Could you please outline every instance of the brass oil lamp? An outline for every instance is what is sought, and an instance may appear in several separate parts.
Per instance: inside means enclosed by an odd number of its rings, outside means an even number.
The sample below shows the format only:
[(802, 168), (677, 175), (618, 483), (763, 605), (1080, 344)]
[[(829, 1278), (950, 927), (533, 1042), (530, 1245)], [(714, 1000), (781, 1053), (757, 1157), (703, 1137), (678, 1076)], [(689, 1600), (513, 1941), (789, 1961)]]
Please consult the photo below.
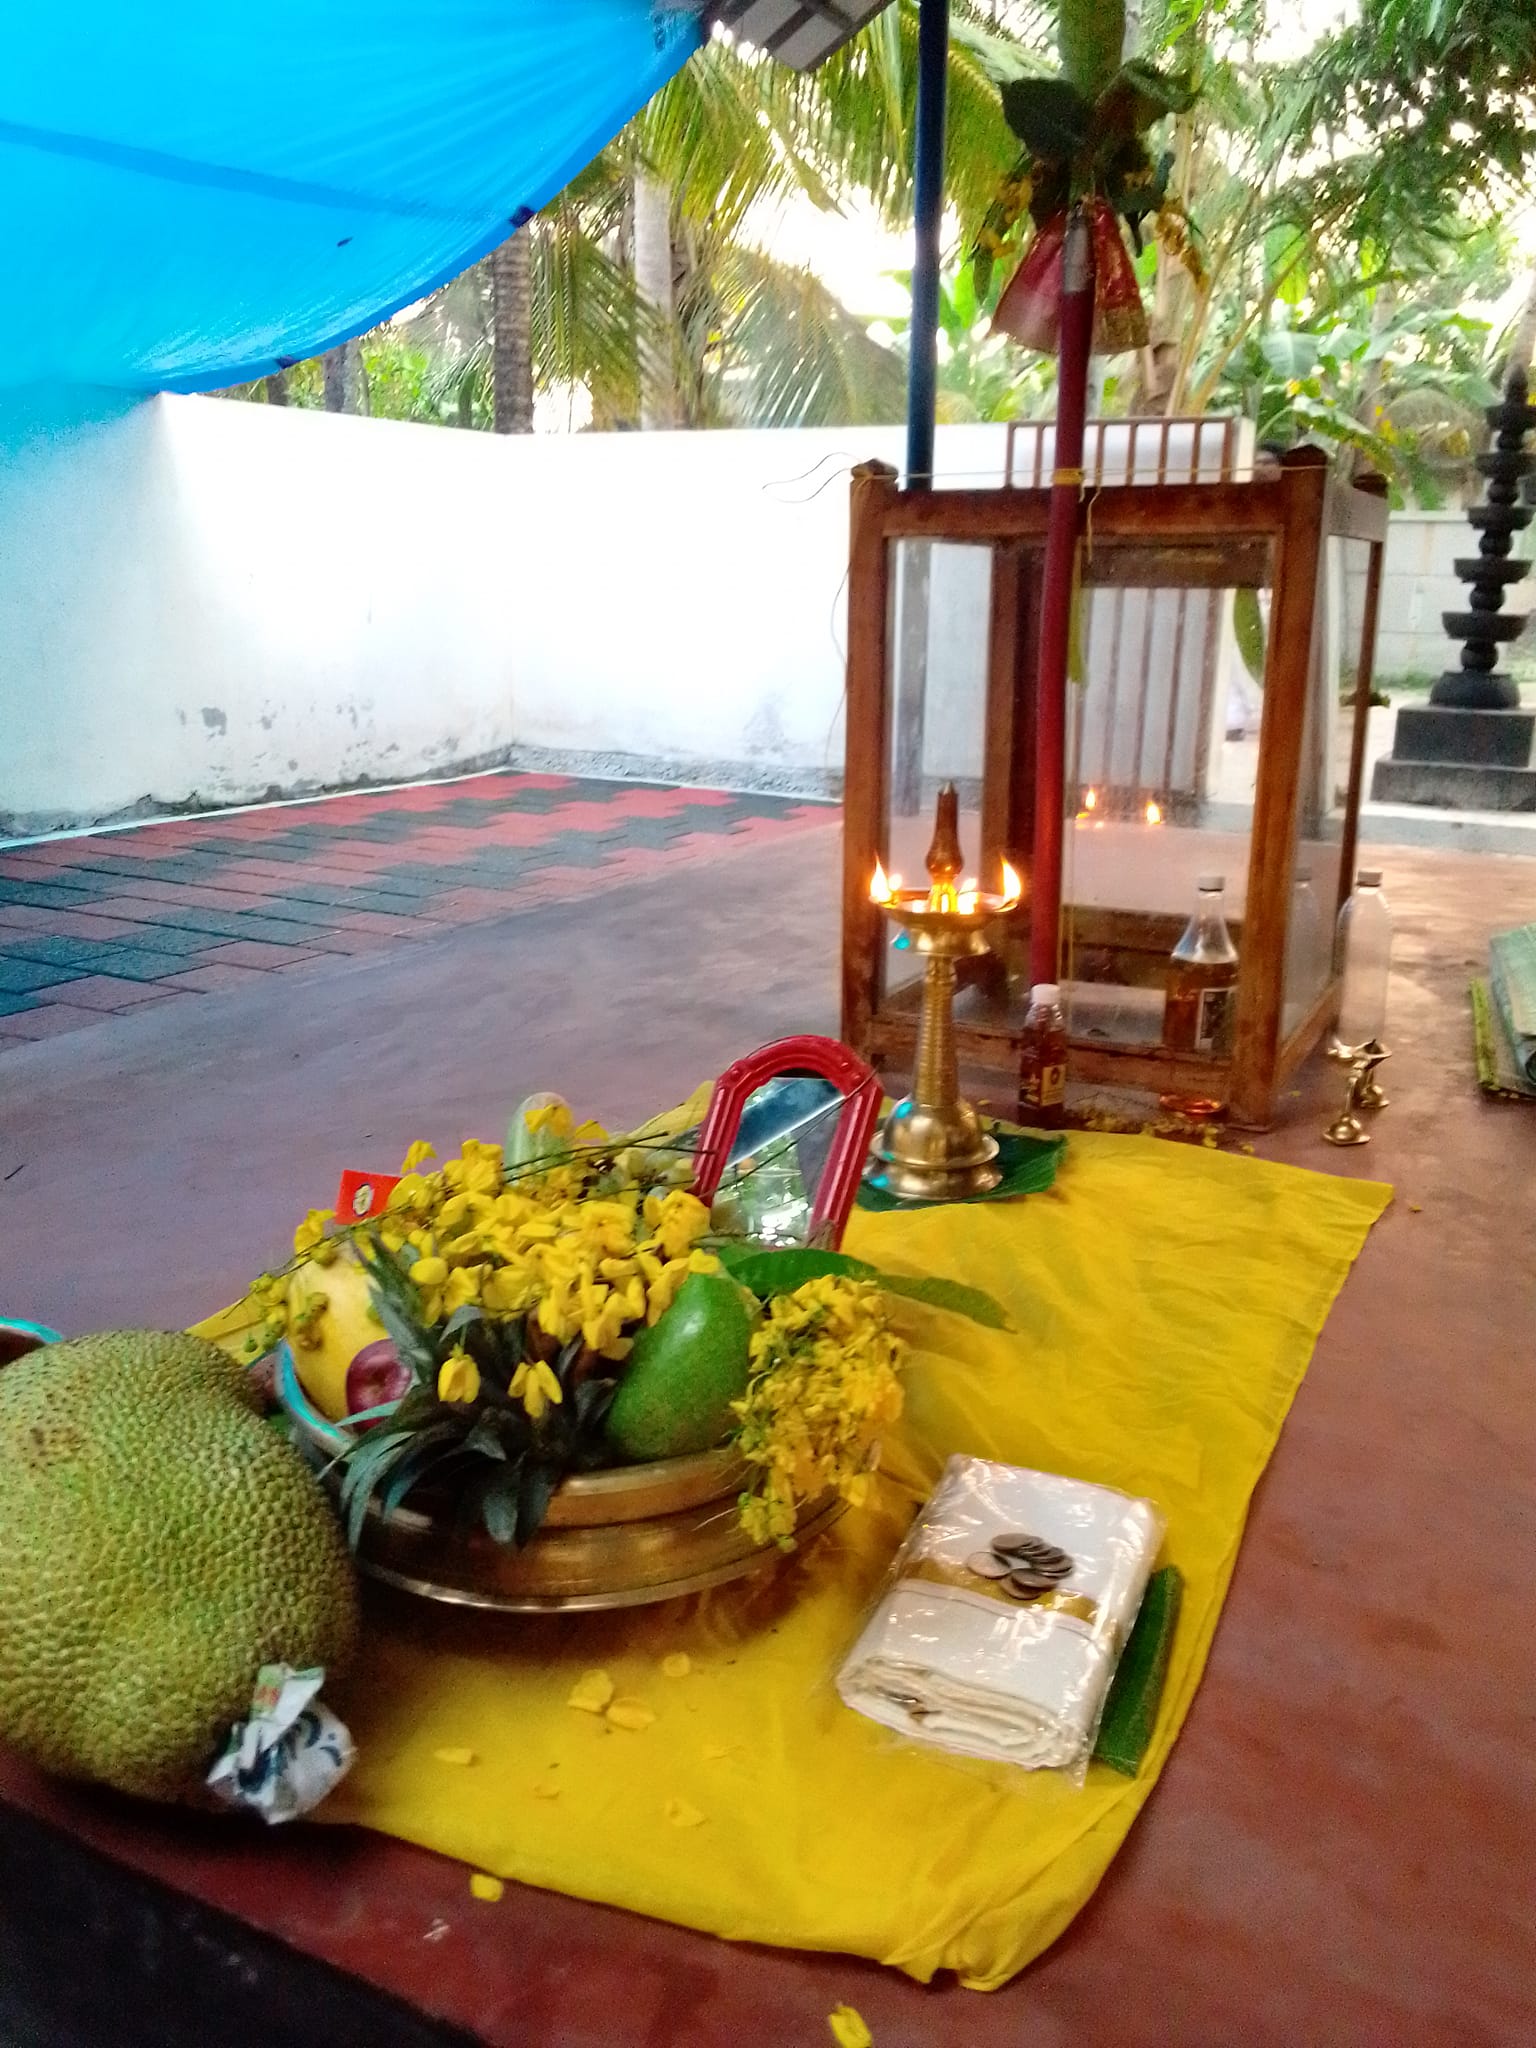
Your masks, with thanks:
[(946, 784), (938, 796), (933, 840), (924, 862), (931, 885), (926, 889), (906, 889), (877, 862), (870, 899), (901, 926), (926, 963), (912, 1093), (889, 1113), (875, 1144), (868, 1182), (900, 1200), (953, 1201), (989, 1191), (1001, 1180), (997, 1142), (984, 1129), (975, 1107), (960, 1095), (953, 1012), (957, 960), (987, 954), (986, 924), (1016, 907), (1023, 891), (1016, 871), (1002, 862), (1003, 893), (989, 893), (962, 876), (963, 862), (958, 833), (958, 798), (954, 784)]

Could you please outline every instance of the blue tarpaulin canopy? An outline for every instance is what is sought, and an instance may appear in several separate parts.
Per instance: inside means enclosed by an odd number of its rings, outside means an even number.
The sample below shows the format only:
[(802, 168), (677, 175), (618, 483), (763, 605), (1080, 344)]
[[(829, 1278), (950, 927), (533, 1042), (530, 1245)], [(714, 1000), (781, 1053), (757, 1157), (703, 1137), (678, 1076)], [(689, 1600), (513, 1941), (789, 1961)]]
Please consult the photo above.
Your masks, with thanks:
[(312, 0), (266, 0), (256, 12), (210, 0), (77, 0), (11, 11), (0, 34), (0, 189), (5, 196), (0, 254), (0, 383), (81, 383), (136, 391), (209, 389), (256, 377), (336, 345), (457, 274), (556, 194), (683, 63), (700, 41), (699, 16), (669, 0)]

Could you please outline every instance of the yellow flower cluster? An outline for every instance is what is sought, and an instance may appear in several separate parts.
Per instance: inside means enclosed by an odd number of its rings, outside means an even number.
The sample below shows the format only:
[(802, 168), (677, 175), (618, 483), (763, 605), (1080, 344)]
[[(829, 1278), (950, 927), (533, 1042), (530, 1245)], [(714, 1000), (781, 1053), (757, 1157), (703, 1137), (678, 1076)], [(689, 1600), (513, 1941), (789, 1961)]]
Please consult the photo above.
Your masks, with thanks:
[(904, 1349), (889, 1327), (880, 1288), (869, 1282), (826, 1275), (774, 1299), (751, 1341), (752, 1376), (745, 1395), (734, 1407), (740, 1423), (737, 1446), (752, 1470), (752, 1482), (740, 1502), (743, 1526), (756, 1542), (792, 1547), (799, 1505), (833, 1491), (855, 1507), (866, 1498), (882, 1435), (900, 1416), (903, 1397), (898, 1376)]
[[(597, 1355), (614, 1362), (628, 1355), (636, 1328), (657, 1322), (690, 1272), (718, 1272), (720, 1262), (697, 1245), (710, 1226), (709, 1209), (685, 1188), (669, 1184), (688, 1162), (669, 1161), (662, 1186), (636, 1184), (659, 1163), (644, 1147), (606, 1153), (561, 1152), (551, 1166), (506, 1178), (501, 1146), (469, 1139), (459, 1155), (428, 1171), (434, 1148), (421, 1140), (410, 1146), (383, 1216), (372, 1226), (390, 1252), (414, 1251), (410, 1269), (427, 1323), (438, 1323), (471, 1302), (495, 1319), (531, 1313), (537, 1329), (556, 1346), (578, 1337)], [(319, 1346), (326, 1294), (292, 1285), (293, 1268), (259, 1277), (248, 1294), (245, 1353), (253, 1358), (273, 1348), (286, 1333), (301, 1349)], [(295, 1267), (332, 1264), (346, 1240), (328, 1233), (335, 1211), (311, 1209), (294, 1233)], [(548, 1132), (574, 1148), (602, 1146), (607, 1134), (597, 1124), (574, 1125), (565, 1105), (551, 1102), (526, 1112), (531, 1133)], [(514, 1391), (534, 1419), (562, 1398), (557, 1380), (534, 1358)], [(474, 1362), (458, 1353), (443, 1367), (443, 1400), (474, 1400), (479, 1388), (466, 1392)]]
[[(617, 1362), (628, 1355), (636, 1326), (656, 1323), (689, 1273), (718, 1271), (718, 1260), (696, 1247), (710, 1223), (708, 1208), (686, 1189), (650, 1190), (628, 1185), (606, 1195), (587, 1191), (596, 1169), (579, 1159), (505, 1185), (501, 1147), (472, 1140), (437, 1172), (407, 1171), (391, 1194), (379, 1234), (387, 1248), (417, 1254), (410, 1269), (427, 1323), (438, 1323), (470, 1303), (499, 1318), (531, 1312), (537, 1328), (558, 1345), (578, 1338), (599, 1357)], [(525, 1389), (517, 1389), (532, 1415), (560, 1397), (531, 1367)]]

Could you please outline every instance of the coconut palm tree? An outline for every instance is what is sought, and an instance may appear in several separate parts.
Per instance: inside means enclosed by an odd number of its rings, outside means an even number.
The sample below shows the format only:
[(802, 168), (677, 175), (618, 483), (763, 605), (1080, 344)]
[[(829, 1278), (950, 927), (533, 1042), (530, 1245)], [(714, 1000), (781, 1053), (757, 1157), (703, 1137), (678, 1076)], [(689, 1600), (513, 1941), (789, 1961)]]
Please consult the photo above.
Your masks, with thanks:
[[(508, 389), (514, 366), (529, 362), (539, 388), (583, 388), (595, 425), (801, 424), (899, 417), (902, 368), (814, 277), (772, 257), (767, 210), (793, 195), (834, 210), (858, 194), (896, 223), (909, 216), (916, 81), (916, 0), (901, 0), (815, 73), (806, 76), (716, 41), (706, 45), (622, 135), (527, 228), (528, 292), (514, 291), (499, 250), (488, 286), (448, 287), (410, 328), (442, 357), (427, 400), (435, 415), (504, 421), (529, 417), (526, 369), (517, 394)], [(1023, 0), (1002, 7), (957, 0), (949, 79), (948, 190), (964, 233), (980, 217), (1015, 149), (1000, 112), (997, 78), (1018, 75), (1038, 61), (994, 25), (1003, 18), (1019, 33), (1047, 16)], [(517, 330), (510, 353), (493, 338)]]

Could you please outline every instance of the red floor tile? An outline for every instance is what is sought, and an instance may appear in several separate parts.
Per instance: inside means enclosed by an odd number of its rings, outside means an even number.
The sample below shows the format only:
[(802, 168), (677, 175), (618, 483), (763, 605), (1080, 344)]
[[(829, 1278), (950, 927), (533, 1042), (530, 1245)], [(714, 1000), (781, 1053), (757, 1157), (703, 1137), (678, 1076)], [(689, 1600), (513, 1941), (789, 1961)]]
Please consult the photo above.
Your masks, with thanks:
[[(324, 936), (324, 954), (355, 955), (375, 952), (389, 947), (397, 942), (390, 934), (358, 931), (327, 930)], [(285, 947), (269, 949), (283, 955), (283, 959), (273, 964), (280, 967), (318, 956), (309, 952), (300, 953)]]
[(56, 1003), (16, 1015), (5, 1017), (4, 1022), (5, 1033), (22, 1040), (38, 1040), (103, 1022), (108, 1012)]
[(433, 917), (421, 916), (402, 918), (389, 914), (364, 911), (349, 911), (338, 909), (332, 928), (338, 932), (355, 932), (376, 934), (382, 936), (425, 936), (441, 928), (439, 921)]
[(110, 1012), (125, 1010), (156, 1000), (162, 984), (137, 982), (103, 974), (97, 974), (84, 977), (63, 985), (70, 1006), (83, 1006), (92, 1010)]
[[(323, 949), (311, 950), (260, 941), (241, 940), (213, 946), (194, 957), (186, 971), (193, 971), (194, 967), (226, 965), (259, 969), (268, 969), (323, 957)], [(352, 950), (348, 947), (339, 947), (335, 950)]]
[(480, 886), (469, 886), (445, 892), (430, 898), (432, 917), (447, 922), (469, 922), (509, 912), (527, 899), (528, 884), (517, 883), (504, 890)]
[[(153, 985), (158, 989), (175, 989), (203, 993), (221, 993), (261, 982), (265, 970), (225, 963), (192, 968), (167, 977)], [(306, 953), (305, 959), (315, 957)]]

